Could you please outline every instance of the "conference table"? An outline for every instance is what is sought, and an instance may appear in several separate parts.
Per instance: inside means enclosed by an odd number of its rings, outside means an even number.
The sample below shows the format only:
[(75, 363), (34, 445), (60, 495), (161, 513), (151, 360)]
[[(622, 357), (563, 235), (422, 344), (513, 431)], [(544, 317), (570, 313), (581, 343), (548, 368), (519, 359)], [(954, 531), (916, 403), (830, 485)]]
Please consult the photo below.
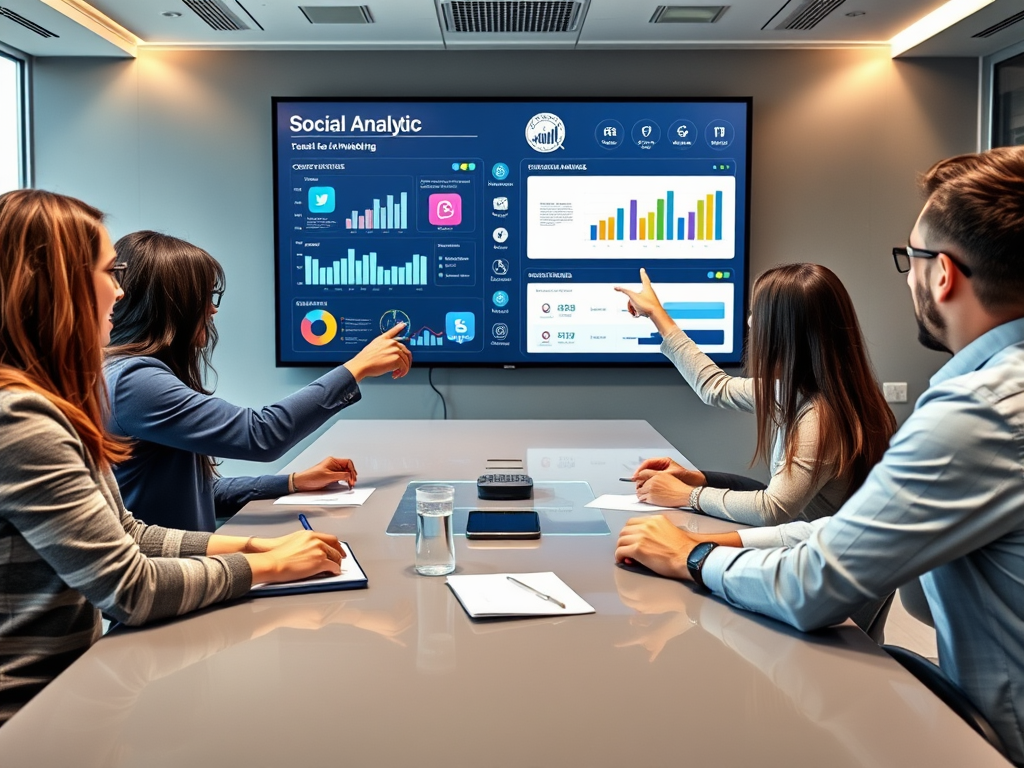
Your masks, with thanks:
[[(693, 466), (645, 421), (342, 421), (337, 422), (284, 470), (304, 469), (329, 454), (353, 458), (361, 486), (376, 489), (361, 507), (298, 507), (252, 502), (220, 530), (225, 534), (276, 536), (298, 529), (297, 512), (305, 512), (313, 527), (346, 540), (369, 578), (368, 589), (240, 600), (171, 621), (108, 633), (0, 730), (0, 763), (4, 766), (399, 766), (413, 768), (565, 766), (872, 766), (1006, 766), (1006, 761), (851, 623), (808, 634), (737, 609), (684, 583), (623, 569), (613, 562), (616, 534), (633, 513), (562, 507), (551, 514), (603, 516), (608, 534), (543, 535), (539, 541), (475, 541), (456, 536), (457, 574), (553, 571), (597, 610), (595, 614), (506, 620), (471, 620), (441, 577), (418, 576), (414, 570), (414, 536), (385, 533), (410, 484), (426, 480), (474, 481), (490, 459), (523, 459), (539, 490), (563, 482), (596, 495), (630, 493), (632, 487), (620, 481), (645, 457), (666, 455)], [(691, 531), (719, 532), (739, 526), (679, 510), (670, 519)]]

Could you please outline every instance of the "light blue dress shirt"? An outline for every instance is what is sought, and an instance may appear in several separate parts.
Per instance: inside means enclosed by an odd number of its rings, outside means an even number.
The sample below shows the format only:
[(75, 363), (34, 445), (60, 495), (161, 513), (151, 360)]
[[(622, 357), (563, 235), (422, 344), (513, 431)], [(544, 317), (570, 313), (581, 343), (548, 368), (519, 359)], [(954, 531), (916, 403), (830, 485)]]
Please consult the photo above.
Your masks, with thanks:
[(772, 533), (745, 532), (743, 544), (761, 546), (774, 537), (785, 546), (763, 549), (717, 547), (706, 560), (702, 574), (706, 585), (733, 605), (777, 618), (805, 631), (841, 621), (866, 600), (880, 598), (919, 574), (935, 621), (940, 666), (965, 692), (999, 731), (1015, 763), (1024, 764), (1024, 438), (1024, 318), (990, 330), (960, 351), (932, 377), (929, 387), (859, 491), (834, 516), (810, 523), (791, 523)]

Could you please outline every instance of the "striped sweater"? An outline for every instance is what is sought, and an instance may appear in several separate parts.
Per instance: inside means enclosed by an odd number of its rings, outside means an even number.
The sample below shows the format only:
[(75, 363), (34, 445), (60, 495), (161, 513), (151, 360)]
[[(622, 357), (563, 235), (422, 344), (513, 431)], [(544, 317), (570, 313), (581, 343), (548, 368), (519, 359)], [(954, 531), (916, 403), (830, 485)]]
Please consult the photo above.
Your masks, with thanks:
[(144, 525), (125, 509), (112, 474), (97, 467), (68, 420), (43, 396), (23, 391), (0, 390), (0, 725), (95, 642), (101, 633), (100, 613), (130, 625), (186, 613), (248, 592), (253, 577), (244, 554), (204, 557), (210, 535)]

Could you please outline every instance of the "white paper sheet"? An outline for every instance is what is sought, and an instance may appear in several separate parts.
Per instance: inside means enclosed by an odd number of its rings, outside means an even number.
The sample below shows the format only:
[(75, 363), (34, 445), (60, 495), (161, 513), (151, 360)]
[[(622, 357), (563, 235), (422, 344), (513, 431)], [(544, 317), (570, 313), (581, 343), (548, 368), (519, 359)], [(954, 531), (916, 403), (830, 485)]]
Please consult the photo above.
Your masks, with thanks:
[[(468, 614), (473, 618), (562, 615), (572, 615), (594, 613), (595, 609), (578, 595), (553, 572), (511, 573), (447, 576), (447, 582)], [(535, 589), (563, 603), (564, 608), (535, 594), (522, 586), (509, 580), (510, 576)]]
[(692, 508), (686, 507), (679, 508), (658, 506), (639, 501), (635, 493), (631, 494), (605, 494), (586, 504), (585, 506), (591, 508), (642, 513), (682, 509), (687, 510)]
[(300, 492), (279, 498), (273, 503), (276, 505), (309, 506), (361, 506), (376, 489), (371, 487), (360, 487), (360, 488), (331, 491)]
[(363, 583), (367, 581), (367, 577), (354, 557), (351, 550), (346, 542), (340, 542), (345, 554), (341, 564), (341, 573), (336, 576), (315, 576), (297, 581), (273, 583), (264, 583), (253, 585), (250, 591), (255, 596), (323, 591), (335, 588), (342, 589), (345, 584), (356, 582)]

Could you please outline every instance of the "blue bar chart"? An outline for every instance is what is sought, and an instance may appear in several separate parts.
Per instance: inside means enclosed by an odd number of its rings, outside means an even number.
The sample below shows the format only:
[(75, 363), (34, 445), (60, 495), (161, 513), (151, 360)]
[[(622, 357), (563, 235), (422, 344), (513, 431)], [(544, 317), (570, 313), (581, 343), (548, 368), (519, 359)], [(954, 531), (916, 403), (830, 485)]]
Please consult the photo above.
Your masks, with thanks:
[(372, 198), (372, 204), (360, 210), (352, 208), (350, 217), (345, 220), (345, 229), (376, 230), (408, 229), (408, 195), (405, 191), (396, 195), (389, 194), (380, 198)]
[(378, 254), (374, 251), (357, 256), (355, 249), (349, 248), (346, 257), (328, 262), (322, 266), (320, 259), (309, 255), (305, 255), (304, 280), (305, 285), (326, 286), (369, 286), (396, 285), (423, 286), (427, 285), (427, 256), (414, 253), (404, 264), (387, 266), (378, 263)]
[(424, 327), (414, 335), (409, 337), (408, 344), (411, 346), (443, 346), (444, 333), (439, 332), (435, 332), (428, 327)]

